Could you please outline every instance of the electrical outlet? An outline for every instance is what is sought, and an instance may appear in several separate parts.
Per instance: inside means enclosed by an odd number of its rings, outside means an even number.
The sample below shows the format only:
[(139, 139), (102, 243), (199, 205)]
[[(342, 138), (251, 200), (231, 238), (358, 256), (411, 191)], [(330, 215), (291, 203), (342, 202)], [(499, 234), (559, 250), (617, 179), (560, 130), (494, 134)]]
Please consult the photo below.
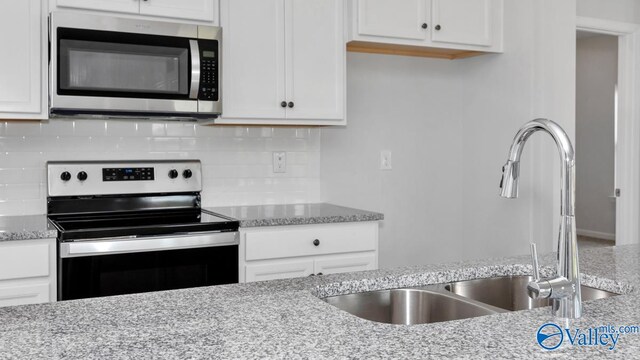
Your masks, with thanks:
[(382, 150), (380, 154), (380, 169), (383, 170), (391, 170), (392, 168), (392, 152), (389, 150)]
[(286, 173), (286, 152), (273, 152), (273, 172), (276, 173)]

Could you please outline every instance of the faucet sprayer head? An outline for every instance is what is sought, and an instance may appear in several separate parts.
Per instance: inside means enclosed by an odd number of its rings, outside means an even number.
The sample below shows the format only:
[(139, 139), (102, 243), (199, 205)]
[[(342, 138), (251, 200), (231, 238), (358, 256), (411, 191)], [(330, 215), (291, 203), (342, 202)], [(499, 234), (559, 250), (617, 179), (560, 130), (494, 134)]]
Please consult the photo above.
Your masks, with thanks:
[(501, 191), (499, 195), (505, 198), (518, 198), (518, 186), (519, 166), (519, 162), (510, 160), (502, 167), (503, 175), (500, 184)]

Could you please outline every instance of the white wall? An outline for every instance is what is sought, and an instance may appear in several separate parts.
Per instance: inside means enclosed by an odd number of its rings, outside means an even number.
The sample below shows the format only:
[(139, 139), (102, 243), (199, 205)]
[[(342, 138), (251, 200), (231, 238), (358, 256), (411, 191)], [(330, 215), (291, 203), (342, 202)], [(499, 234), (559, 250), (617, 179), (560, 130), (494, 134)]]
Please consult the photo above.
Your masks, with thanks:
[(577, 15), (585, 17), (597, 18), (615, 21), (631, 23), (640, 23), (640, 2), (637, 0), (577, 0)]
[[(203, 164), (203, 206), (315, 202), (319, 201), (320, 130), (316, 128), (252, 127), (230, 127), (200, 126), (193, 123), (181, 122), (98, 120), (50, 120), (46, 122), (0, 122), (0, 215), (46, 214), (46, 188), (45, 161), (52, 160), (170, 159), (200, 159)], [(287, 173), (275, 175), (272, 171), (272, 151), (287, 151)]]
[(595, 232), (611, 239), (615, 234), (615, 201), (609, 198), (614, 192), (615, 150), (614, 138), (615, 88), (617, 82), (618, 46), (618, 37), (602, 35), (577, 39), (576, 80), (576, 220), (578, 229), (587, 234)]
[[(554, 217), (559, 213), (555, 189), (560, 179), (555, 177), (558, 165), (557, 154), (551, 141), (543, 136), (533, 136), (523, 156), (521, 199), (508, 200), (498, 197), (499, 170), (506, 160), (509, 146), (518, 128), (525, 122), (539, 116), (547, 116), (560, 122), (573, 136), (574, 106), (574, 85), (575, 1), (529, 0), (505, 3), (505, 53), (453, 61), (351, 53), (348, 58), (348, 124), (346, 128), (323, 129), (321, 151), (322, 196), (324, 200), (384, 212), (385, 218), (380, 235), (380, 267), (387, 267), (527, 253), (529, 240), (539, 241), (542, 249), (550, 250), (555, 243)], [(383, 148), (393, 151), (393, 171), (378, 171), (380, 152)]]

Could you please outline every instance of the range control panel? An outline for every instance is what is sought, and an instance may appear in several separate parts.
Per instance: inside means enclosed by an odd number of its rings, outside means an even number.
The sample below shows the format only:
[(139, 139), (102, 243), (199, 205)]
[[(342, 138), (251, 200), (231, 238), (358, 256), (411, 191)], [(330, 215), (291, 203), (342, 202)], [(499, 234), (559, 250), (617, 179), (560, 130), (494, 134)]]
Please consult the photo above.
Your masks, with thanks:
[(69, 162), (56, 161), (47, 163), (47, 183), (49, 196), (80, 196), (105, 195), (194, 192), (200, 192), (202, 188), (201, 164), (199, 160), (173, 160), (169, 161), (127, 161), (113, 162), (109, 161)]
[(152, 167), (136, 168), (131, 167), (127, 168), (103, 168), (102, 171), (103, 181), (135, 181), (150, 180), (154, 180), (154, 168)]

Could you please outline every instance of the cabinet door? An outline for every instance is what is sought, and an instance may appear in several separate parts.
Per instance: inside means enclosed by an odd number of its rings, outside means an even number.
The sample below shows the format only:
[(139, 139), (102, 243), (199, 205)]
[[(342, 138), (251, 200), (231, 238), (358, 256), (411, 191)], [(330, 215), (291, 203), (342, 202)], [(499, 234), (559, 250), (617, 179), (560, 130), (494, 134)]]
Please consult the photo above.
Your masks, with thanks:
[(432, 37), (432, 41), (472, 45), (491, 46), (491, 12), (492, 0), (432, 0), (433, 26)]
[(373, 270), (377, 269), (377, 256), (375, 252), (368, 252), (366, 253), (343, 255), (329, 255), (316, 258), (314, 265), (314, 270), (316, 274), (321, 274), (325, 275), (329, 274), (360, 271)]
[(47, 9), (43, 9), (40, 0), (7, 0), (0, 2), (0, 43), (4, 50), (0, 59), (0, 118), (24, 118), (39, 119), (46, 118), (46, 57), (46, 31), (44, 15)]
[(307, 258), (303, 259), (282, 260), (274, 262), (255, 264), (248, 263), (245, 268), (246, 282), (261, 281), (309, 276), (314, 272), (314, 262), (312, 258)]
[(102, 11), (106, 11), (128, 13), (139, 13), (140, 5), (140, 0), (57, 0), (57, 7), (67, 7), (87, 9)]
[(0, 284), (0, 307), (6, 306), (23, 305), (30, 304), (45, 303), (54, 300), (50, 298), (50, 284), (46, 281), (41, 283), (32, 283), (12, 285), (4, 285)]
[(383, 37), (409, 39), (424, 41), (428, 38), (428, 30), (423, 28), (423, 24), (429, 24), (429, 13), (428, 0), (357, 0), (356, 10), (358, 15), (358, 25), (357, 30), (359, 35), (379, 36)]
[(281, 107), (281, 102), (285, 101), (284, 48), (284, 0), (221, 0), (221, 25), (223, 29), (223, 62), (222, 67), (223, 89), (223, 116), (227, 118), (252, 119), (283, 119), (285, 115), (285, 108)]
[(308, 119), (339, 120), (344, 118), (345, 74), (346, 51), (344, 32), (344, 5), (341, 0), (285, 0), (286, 38), (286, 98), (289, 103), (287, 110), (287, 119)]
[(165, 17), (191, 19), (218, 23), (218, 0), (182, 0), (178, 1), (174, 0), (151, 0), (140, 2), (140, 14), (145, 15), (161, 16)]

